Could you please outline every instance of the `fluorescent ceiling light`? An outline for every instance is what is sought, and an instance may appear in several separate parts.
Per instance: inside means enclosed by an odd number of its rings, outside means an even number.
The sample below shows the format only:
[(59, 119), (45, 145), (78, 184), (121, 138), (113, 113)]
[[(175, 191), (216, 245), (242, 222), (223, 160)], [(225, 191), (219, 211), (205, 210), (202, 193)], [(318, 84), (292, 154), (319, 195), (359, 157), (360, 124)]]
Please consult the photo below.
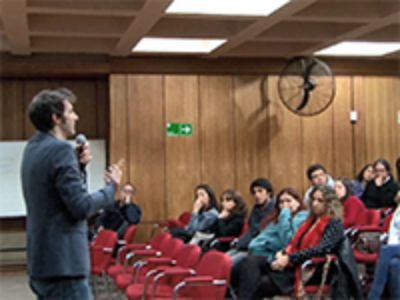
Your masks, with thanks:
[(172, 14), (209, 14), (214, 15), (259, 16), (267, 16), (287, 4), (291, 0), (174, 0), (172, 4), (168, 8), (165, 12)]
[(226, 42), (226, 39), (205, 39), (183, 38), (152, 38), (142, 38), (136, 46), (132, 50), (132, 52), (152, 52), (161, 53), (159, 52), (168, 53), (208, 53), (212, 51), (221, 45)]
[(341, 42), (337, 44), (321, 50), (314, 53), (317, 55), (336, 56), (382, 56), (387, 54), (393, 52), (400, 50), (400, 42)]

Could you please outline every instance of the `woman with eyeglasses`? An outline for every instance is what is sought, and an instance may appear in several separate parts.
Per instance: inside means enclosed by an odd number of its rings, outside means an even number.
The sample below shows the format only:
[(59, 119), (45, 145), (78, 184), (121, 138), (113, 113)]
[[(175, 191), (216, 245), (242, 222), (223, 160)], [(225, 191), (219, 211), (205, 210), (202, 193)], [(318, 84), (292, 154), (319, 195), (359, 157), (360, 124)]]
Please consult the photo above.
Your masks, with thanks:
[(104, 210), (96, 220), (96, 227), (98, 230), (102, 228), (108, 229), (112, 230), (117, 231), (119, 236), (123, 237), (124, 234), (129, 225), (133, 224), (137, 224), (140, 222), (142, 214), (141, 208), (134, 201), (136, 193), (136, 189), (134, 185), (129, 183), (126, 183), (121, 190), (119, 198), (110, 206), (105, 208)]
[(374, 162), (373, 166), (375, 173), (375, 178), (368, 183), (365, 190), (364, 194), (362, 195), (362, 199), (364, 203), (367, 208), (378, 208), (395, 207), (396, 205), (394, 200), (397, 192), (397, 184), (393, 178), (391, 171), (391, 167), (389, 162), (384, 159), (379, 159)]

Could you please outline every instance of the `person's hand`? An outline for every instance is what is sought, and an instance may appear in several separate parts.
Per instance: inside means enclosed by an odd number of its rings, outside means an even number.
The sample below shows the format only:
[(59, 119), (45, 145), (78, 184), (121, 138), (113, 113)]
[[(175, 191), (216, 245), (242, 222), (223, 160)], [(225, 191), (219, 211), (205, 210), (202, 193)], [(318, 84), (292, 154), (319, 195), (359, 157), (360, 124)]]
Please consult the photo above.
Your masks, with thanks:
[(86, 143), (80, 146), (79, 147), (78, 151), (79, 155), (79, 161), (81, 165), (85, 166), (89, 164), (92, 159), (92, 156), (90, 150), (89, 144), (87, 141)]
[(199, 198), (195, 200), (193, 207), (193, 213), (198, 213), (201, 209), (203, 207), (203, 203), (200, 198)]
[(221, 219), (224, 219), (228, 217), (229, 217), (230, 214), (229, 211), (225, 210), (222, 210), (219, 215), (220, 220)]
[(277, 254), (276, 260), (272, 262), (271, 267), (274, 270), (278, 270), (280, 271), (284, 269), (289, 263), (289, 257), (288, 255), (279, 253), (279, 255)]
[(131, 197), (132, 199), (131, 195), (126, 195), (126, 197), (124, 199), (124, 203), (127, 204), (131, 203)]
[(113, 183), (114, 184), (117, 186), (120, 185), (122, 177), (122, 171), (119, 165), (120, 164), (114, 164), (110, 166), (109, 166), (107, 170), (105, 172), (105, 180), (107, 184)]
[(377, 187), (378, 185), (378, 187), (383, 185), (384, 181), (384, 178), (381, 176), (377, 176), (375, 179), (375, 183)]

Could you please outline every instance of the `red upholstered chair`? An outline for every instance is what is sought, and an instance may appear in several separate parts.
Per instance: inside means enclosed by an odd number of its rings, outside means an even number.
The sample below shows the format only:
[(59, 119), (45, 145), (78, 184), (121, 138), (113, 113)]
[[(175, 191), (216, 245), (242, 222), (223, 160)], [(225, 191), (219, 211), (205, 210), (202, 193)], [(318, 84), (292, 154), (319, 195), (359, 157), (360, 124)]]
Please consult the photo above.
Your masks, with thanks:
[(116, 264), (109, 267), (107, 271), (107, 275), (112, 278), (115, 279), (120, 273), (125, 272), (132, 272), (132, 267), (128, 266), (127, 256), (129, 258), (133, 256), (135, 250), (152, 250), (149, 252), (156, 251), (160, 251), (160, 246), (165, 240), (173, 238), (169, 233), (164, 232), (154, 237), (146, 244), (127, 244), (121, 251), (118, 255), (118, 260)]
[(154, 224), (153, 227), (152, 231), (152, 235), (158, 230), (160, 229), (169, 231), (176, 228), (183, 228), (187, 226), (190, 222), (192, 217), (192, 213), (188, 211), (184, 211), (186, 212), (181, 213), (179, 217), (176, 219), (169, 219), (164, 222)]
[(104, 283), (107, 284), (104, 276), (108, 267), (112, 260), (112, 255), (118, 240), (118, 236), (117, 232), (109, 230), (101, 230), (98, 235), (96, 239), (90, 248), (91, 262), (91, 273), (94, 285), (94, 290), (96, 294), (98, 290), (98, 286), (97, 277), (101, 276), (104, 280)]
[(113, 261), (113, 264), (121, 264), (124, 262), (126, 254), (127, 254), (129, 250), (126, 246), (133, 243), (137, 230), (137, 225), (132, 224), (128, 227), (126, 231), (122, 240), (118, 240), (117, 246), (119, 247), (117, 255), (117, 259)]
[(364, 288), (368, 290), (373, 278), (373, 271), (377, 260), (378, 260), (381, 243), (389, 228), (392, 215), (387, 216), (384, 220), (382, 225), (381, 219), (382, 213), (380, 210), (373, 210), (368, 210), (370, 215), (369, 222), (366, 226), (361, 226), (356, 228), (351, 235), (353, 242), (353, 250), (356, 261), (359, 266), (361, 282)]
[[(136, 250), (130, 253), (133, 257), (137, 257), (141, 259), (153, 257), (160, 257), (170, 255), (174, 250), (176, 243), (177, 239), (172, 239), (170, 234), (168, 234), (168, 238), (165, 238), (160, 244), (158, 250), (152, 249)], [(136, 268), (142, 263), (139, 259), (135, 264), (128, 268), (123, 272), (118, 274), (114, 279), (115, 284), (117, 288), (124, 291), (129, 284), (134, 282), (134, 277)]]
[[(148, 291), (148, 286), (153, 283), (155, 276), (164, 271), (176, 268), (185, 269), (192, 269), (196, 266), (200, 259), (201, 254), (201, 250), (200, 246), (193, 244), (188, 244), (183, 246), (176, 256), (176, 259), (167, 260), (162, 258), (150, 258), (147, 260), (149, 265), (149, 271), (144, 275), (139, 276), (138, 280), (133, 284), (129, 285), (130, 293), (130, 299), (140, 299), (144, 296), (144, 291)], [(160, 282), (166, 285), (166, 279)], [(175, 282), (175, 283), (179, 282), (179, 278)]]
[[(230, 278), (232, 263), (230, 256), (217, 251), (208, 251), (201, 259), (195, 269), (176, 267), (165, 270), (156, 275), (153, 283), (143, 294), (145, 299), (156, 299), (160, 298), (177, 299), (216, 299), (214, 300), (224, 299), (227, 288)], [(126, 291), (129, 300), (137, 299), (135, 292), (136, 286), (129, 286)], [(164, 278), (171, 281), (165, 284), (159, 284), (160, 280)], [(179, 282), (176, 282), (179, 277)]]

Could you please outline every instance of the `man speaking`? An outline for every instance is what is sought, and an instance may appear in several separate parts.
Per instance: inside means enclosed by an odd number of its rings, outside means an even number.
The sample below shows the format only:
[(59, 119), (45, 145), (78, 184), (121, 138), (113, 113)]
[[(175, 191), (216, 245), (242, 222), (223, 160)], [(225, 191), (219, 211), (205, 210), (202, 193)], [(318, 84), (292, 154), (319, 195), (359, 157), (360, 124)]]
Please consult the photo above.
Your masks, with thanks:
[(64, 88), (56, 90), (43, 90), (34, 97), (28, 109), (29, 117), (32, 123), (38, 131), (29, 141), (24, 151), (21, 171), (23, 192), (27, 208), (27, 239), (28, 271), (30, 279), (30, 286), (39, 299), (86, 300), (92, 298), (88, 280), (90, 265), (86, 219), (97, 211), (113, 202), (116, 189), (120, 183), (122, 172), (118, 165), (111, 165), (105, 173), (106, 187), (89, 195), (79, 166), (88, 164), (91, 158), (88, 143), (84, 144), (78, 153), (65, 139), (75, 135), (75, 125), (78, 120), (78, 116), (72, 107), (77, 97), (70, 91)]

